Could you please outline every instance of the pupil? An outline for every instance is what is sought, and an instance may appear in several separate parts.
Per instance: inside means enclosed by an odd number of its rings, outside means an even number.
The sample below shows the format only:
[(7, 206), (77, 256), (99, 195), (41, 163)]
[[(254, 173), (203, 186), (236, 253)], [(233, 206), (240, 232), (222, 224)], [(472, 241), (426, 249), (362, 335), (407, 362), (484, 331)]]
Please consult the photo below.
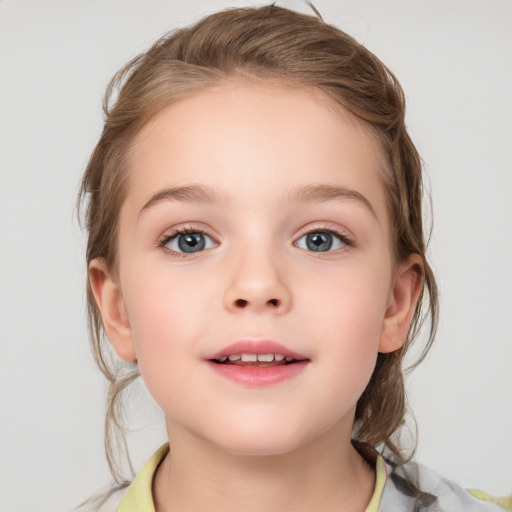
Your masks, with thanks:
[(308, 248), (313, 251), (320, 252), (328, 251), (332, 246), (333, 241), (331, 233), (320, 232), (315, 233), (311, 233), (307, 235), (306, 242)]
[(179, 237), (178, 244), (182, 251), (190, 253), (202, 250), (205, 246), (205, 242), (204, 237), (201, 233), (190, 233), (188, 234), (182, 235)]

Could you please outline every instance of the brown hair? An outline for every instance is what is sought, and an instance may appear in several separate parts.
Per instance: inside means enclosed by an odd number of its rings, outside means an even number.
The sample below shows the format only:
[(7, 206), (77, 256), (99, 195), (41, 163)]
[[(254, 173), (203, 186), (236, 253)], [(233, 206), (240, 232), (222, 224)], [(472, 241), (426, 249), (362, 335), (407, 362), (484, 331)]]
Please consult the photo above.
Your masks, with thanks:
[[(231, 9), (208, 16), (193, 26), (176, 31), (159, 39), (151, 48), (131, 61), (115, 75), (107, 89), (104, 102), (105, 123), (103, 132), (85, 171), (79, 197), (79, 205), (85, 205), (85, 215), (88, 232), (87, 263), (96, 258), (103, 258), (111, 271), (116, 274), (118, 215), (126, 194), (126, 173), (123, 158), (137, 134), (153, 115), (174, 101), (234, 76), (284, 80), (300, 87), (313, 87), (322, 91), (370, 126), (385, 155), (383, 174), (391, 220), (395, 262), (400, 263), (413, 253), (421, 255), (423, 286), (408, 335), (402, 348), (392, 353), (379, 354), (371, 380), (357, 403), (353, 438), (355, 442), (388, 447), (399, 464), (405, 460), (396, 437), (406, 412), (406, 406), (402, 362), (425, 317), (430, 313), (430, 331), (424, 349), (415, 365), (421, 361), (430, 347), (436, 330), (438, 303), (436, 283), (426, 257), (426, 245), (422, 223), (422, 168), (420, 158), (406, 130), (404, 119), (405, 103), (403, 92), (394, 75), (370, 52), (347, 34), (317, 18), (271, 5), (260, 8)], [(119, 453), (128, 451), (118, 449), (124, 442), (122, 423), (122, 392), (138, 375), (136, 363), (121, 362), (112, 352), (104, 335), (101, 318), (88, 282), (87, 295), (91, 343), (96, 362), (110, 383), (105, 429), (105, 445), (109, 466), (116, 481), (120, 482)]]

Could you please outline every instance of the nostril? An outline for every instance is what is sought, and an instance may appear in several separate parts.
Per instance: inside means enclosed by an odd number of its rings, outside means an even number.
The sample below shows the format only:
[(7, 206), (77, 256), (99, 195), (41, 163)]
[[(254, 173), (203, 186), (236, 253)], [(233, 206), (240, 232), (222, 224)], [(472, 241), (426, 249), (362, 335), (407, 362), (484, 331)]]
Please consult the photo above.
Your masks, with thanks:
[[(249, 305), (249, 301), (245, 299), (237, 299), (234, 303), (235, 307), (238, 308), (245, 308)], [(279, 306), (280, 302), (278, 299), (269, 299), (266, 303), (268, 306), (277, 307)]]

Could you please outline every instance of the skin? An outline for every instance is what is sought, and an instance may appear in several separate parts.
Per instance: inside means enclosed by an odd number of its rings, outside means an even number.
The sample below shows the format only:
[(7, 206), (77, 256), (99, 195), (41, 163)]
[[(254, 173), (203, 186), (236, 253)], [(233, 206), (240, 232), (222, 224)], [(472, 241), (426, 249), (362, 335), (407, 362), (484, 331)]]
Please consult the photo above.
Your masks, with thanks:
[[(256, 510), (331, 510), (364, 511), (373, 492), (374, 473), (350, 444), (356, 404), (371, 376), (378, 352), (397, 351), (406, 337), (421, 284), (421, 258), (415, 254), (398, 267), (393, 261), (389, 221), (382, 179), (383, 157), (367, 126), (318, 91), (278, 84), (229, 81), (180, 101), (162, 110), (140, 131), (129, 156), (128, 194), (120, 212), (118, 275), (113, 275), (100, 258), (90, 263), (91, 282), (108, 337), (121, 359), (136, 361), (149, 391), (164, 411), (172, 450), (156, 473), (153, 490), (156, 510)], [(238, 339), (261, 338), (273, 339), (308, 357), (307, 367), (296, 377), (268, 387), (248, 387), (223, 378), (211, 370), (204, 358)], [(218, 196), (213, 202), (157, 198), (160, 191), (192, 184), (214, 188)], [(177, 253), (177, 238), (163, 246), (177, 227), (205, 231), (206, 249), (192, 254)], [(337, 231), (348, 244), (334, 237), (333, 251), (315, 252), (306, 243), (307, 232)], [(298, 188), (318, 185), (342, 188), (346, 193), (331, 199), (313, 197), (301, 202), (292, 192)]]

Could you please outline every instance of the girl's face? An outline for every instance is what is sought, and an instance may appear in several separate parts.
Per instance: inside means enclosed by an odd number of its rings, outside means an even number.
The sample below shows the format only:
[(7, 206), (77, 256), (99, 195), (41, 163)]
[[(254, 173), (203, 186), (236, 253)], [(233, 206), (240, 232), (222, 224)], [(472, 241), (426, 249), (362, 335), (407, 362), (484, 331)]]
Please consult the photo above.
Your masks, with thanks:
[(370, 379), (378, 353), (399, 349), (407, 332), (419, 285), (412, 259), (394, 272), (389, 221), (381, 177), (384, 162), (377, 145), (366, 126), (318, 91), (258, 83), (230, 82), (180, 101), (160, 112), (139, 134), (129, 156), (128, 194), (120, 212), (118, 277), (110, 279), (100, 260), (91, 264), (91, 280), (109, 337), (120, 357), (137, 361), (145, 383), (165, 414), (170, 437), (185, 433), (234, 454), (283, 454), (334, 432), (350, 440), (356, 403)]

